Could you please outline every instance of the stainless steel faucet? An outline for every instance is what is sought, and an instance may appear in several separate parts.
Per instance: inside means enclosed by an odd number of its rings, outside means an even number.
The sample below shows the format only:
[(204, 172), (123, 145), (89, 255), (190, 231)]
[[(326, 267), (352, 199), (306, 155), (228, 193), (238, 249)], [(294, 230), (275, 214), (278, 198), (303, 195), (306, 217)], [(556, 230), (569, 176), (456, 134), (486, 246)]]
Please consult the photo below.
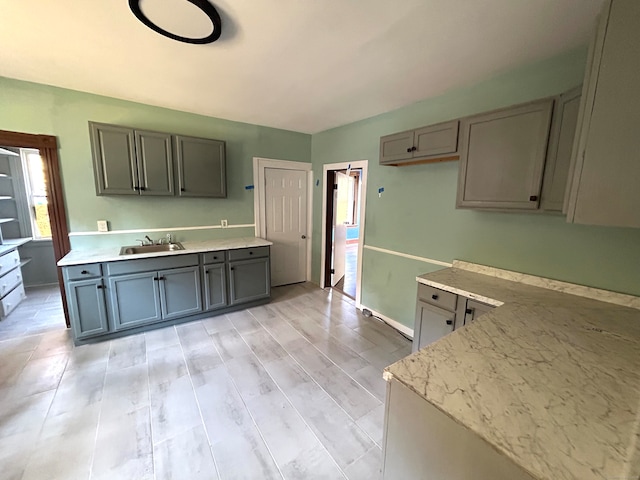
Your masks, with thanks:
[(154, 243), (154, 241), (147, 235), (145, 235), (145, 238), (148, 242), (148, 244), (153, 245)]

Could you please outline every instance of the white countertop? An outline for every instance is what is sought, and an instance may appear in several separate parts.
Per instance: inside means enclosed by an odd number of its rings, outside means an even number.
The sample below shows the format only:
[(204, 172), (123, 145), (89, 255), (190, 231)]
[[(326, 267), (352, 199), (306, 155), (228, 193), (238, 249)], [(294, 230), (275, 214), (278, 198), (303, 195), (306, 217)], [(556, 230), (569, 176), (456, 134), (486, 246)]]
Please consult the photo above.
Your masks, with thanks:
[[(384, 378), (398, 380), (456, 421), (480, 436), (536, 478), (543, 480), (640, 479), (640, 310), (495, 277), (458, 268), (449, 268), (418, 277), (420, 282), (499, 306), (479, 319), (385, 369)], [(624, 301), (636, 304), (635, 297), (620, 295)]]
[(120, 247), (94, 250), (73, 250), (57, 262), (57, 265), (61, 267), (86, 264), (117, 261), (178, 255), (247, 248), (266, 246), (272, 245), (272, 242), (258, 237), (245, 237), (241, 238), (226, 239), (192, 242), (181, 242), (185, 249), (173, 251), (123, 255), (119, 255)]

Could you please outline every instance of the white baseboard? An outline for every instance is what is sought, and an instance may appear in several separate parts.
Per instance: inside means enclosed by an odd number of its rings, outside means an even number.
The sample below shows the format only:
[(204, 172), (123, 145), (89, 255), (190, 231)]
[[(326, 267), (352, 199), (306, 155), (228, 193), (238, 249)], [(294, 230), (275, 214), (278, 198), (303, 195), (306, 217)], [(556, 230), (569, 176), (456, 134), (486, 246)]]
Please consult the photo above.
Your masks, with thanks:
[(357, 307), (361, 310), (366, 309), (371, 311), (374, 316), (378, 317), (395, 329), (404, 334), (412, 338), (413, 338), (414, 333), (413, 329), (410, 328), (405, 325), (382, 314), (364, 305), (360, 305)]

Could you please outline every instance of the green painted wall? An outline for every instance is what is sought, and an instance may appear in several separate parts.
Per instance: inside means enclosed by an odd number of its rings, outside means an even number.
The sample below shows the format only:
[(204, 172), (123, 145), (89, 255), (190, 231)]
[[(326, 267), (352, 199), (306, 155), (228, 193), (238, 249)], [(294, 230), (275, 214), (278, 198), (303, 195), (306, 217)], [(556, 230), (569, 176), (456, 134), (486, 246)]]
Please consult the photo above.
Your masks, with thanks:
[[(314, 135), (312, 139), (312, 160), (316, 179), (321, 177), (323, 164), (367, 159), (369, 163), (365, 236), (365, 244), (395, 251), (448, 262), (459, 259), (621, 292), (640, 295), (640, 229), (606, 228), (567, 224), (561, 216), (533, 214), (513, 214), (455, 210), (458, 162), (402, 167), (382, 167), (378, 165), (380, 136), (552, 95), (580, 84), (584, 73), (586, 50), (581, 49), (530, 66), (502, 74), (490, 80), (394, 111)], [(364, 249), (362, 303), (412, 328), (414, 315), (416, 287), (415, 276), (441, 267)], [(314, 187), (314, 231), (319, 233), (321, 226), (321, 187)], [(313, 246), (314, 279), (319, 282), (320, 260), (320, 236), (315, 234)], [(380, 199), (376, 193), (379, 187), (386, 189)]]
[[(112, 230), (219, 225), (221, 219), (227, 219), (230, 225), (253, 224), (253, 192), (243, 187), (253, 184), (252, 160), (253, 156), (310, 162), (311, 139), (310, 135), (208, 117), (5, 78), (0, 77), (0, 129), (57, 136), (70, 232), (96, 231), (96, 220), (104, 219), (109, 220)], [(226, 141), (228, 199), (147, 198), (139, 197), (99, 197), (95, 195), (88, 126), (88, 120), (154, 130), (218, 139)], [(139, 238), (141, 234), (81, 237), (71, 237), (72, 248), (90, 248), (123, 244)], [(178, 240), (194, 240), (235, 236), (254, 236), (253, 227), (237, 229), (176, 232)], [(153, 233), (152, 238), (160, 237), (163, 233)]]

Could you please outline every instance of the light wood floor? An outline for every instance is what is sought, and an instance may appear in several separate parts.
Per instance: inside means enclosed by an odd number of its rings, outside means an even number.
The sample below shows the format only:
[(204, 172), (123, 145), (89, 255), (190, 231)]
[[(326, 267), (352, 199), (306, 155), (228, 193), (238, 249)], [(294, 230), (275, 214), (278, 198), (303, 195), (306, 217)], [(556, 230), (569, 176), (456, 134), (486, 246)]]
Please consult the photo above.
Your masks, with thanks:
[[(48, 328), (40, 313), (40, 323), (32, 329), (14, 316), (5, 328), (0, 321), (0, 478), (5, 479), (257, 479), (374, 479), (380, 477), (384, 387), (382, 368), (410, 353), (410, 343), (394, 330), (372, 318), (362, 317), (349, 298), (305, 284), (274, 289), (274, 300), (269, 305), (111, 341), (73, 348), (67, 331), (54, 324)], [(44, 293), (39, 308), (26, 304), (24, 322), (34, 321), (35, 311), (47, 310)], [(51, 315), (58, 315), (59, 304), (51, 297)]]

